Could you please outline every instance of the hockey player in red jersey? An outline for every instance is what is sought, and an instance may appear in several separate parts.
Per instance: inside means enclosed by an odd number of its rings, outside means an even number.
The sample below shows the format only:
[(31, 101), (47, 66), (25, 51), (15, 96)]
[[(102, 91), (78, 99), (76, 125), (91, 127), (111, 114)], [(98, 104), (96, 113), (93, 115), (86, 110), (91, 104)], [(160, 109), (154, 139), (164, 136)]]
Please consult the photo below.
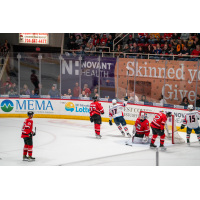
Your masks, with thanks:
[[(33, 144), (32, 137), (35, 136), (36, 133), (32, 131), (33, 127), (33, 119), (32, 121), (33, 115), (34, 113), (31, 111), (30, 110), (27, 114), (29, 118), (25, 119), (22, 129), (22, 133), (21, 138), (25, 139), (24, 140), (23, 158), (23, 161), (33, 161), (36, 159), (32, 157), (32, 152)], [(28, 158), (27, 156), (27, 151), (29, 156)]]
[(147, 143), (149, 140), (150, 129), (149, 126), (149, 120), (148, 122), (146, 113), (142, 113), (140, 117), (138, 117), (134, 126), (133, 133), (134, 134), (135, 132), (135, 134), (132, 139), (133, 144), (134, 143), (134, 139), (138, 138), (142, 138), (141, 142), (143, 143)]
[(166, 123), (168, 117), (171, 117), (172, 112), (167, 112), (165, 115), (163, 112), (159, 112), (154, 118), (150, 125), (151, 126), (153, 135), (151, 141), (150, 148), (155, 148), (158, 146), (154, 145), (156, 139), (159, 134), (160, 138), (160, 146), (162, 150), (166, 150), (166, 148), (164, 146), (165, 133), (164, 132), (164, 127)]
[(94, 127), (96, 135), (97, 140), (98, 139), (101, 139), (102, 136), (100, 134), (100, 124), (102, 123), (101, 118), (101, 114), (104, 114), (104, 110), (101, 104), (101, 103), (98, 102), (98, 97), (94, 96), (96, 97), (93, 97), (93, 101), (90, 105), (90, 119), (91, 123), (94, 122)]

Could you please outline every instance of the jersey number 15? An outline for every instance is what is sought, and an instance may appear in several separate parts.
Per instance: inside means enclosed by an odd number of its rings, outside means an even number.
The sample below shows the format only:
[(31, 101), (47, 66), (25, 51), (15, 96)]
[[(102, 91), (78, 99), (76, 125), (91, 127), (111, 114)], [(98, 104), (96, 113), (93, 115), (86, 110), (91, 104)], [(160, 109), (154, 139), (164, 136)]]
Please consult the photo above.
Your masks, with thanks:
[(189, 115), (190, 120), (190, 124), (192, 122), (195, 122), (195, 115)]

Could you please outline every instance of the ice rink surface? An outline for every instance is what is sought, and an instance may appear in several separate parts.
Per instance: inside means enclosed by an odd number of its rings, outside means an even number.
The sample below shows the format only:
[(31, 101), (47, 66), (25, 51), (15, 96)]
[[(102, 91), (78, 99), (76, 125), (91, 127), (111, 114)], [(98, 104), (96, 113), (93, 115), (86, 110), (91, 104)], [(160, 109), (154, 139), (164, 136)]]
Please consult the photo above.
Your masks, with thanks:
[[(123, 138), (116, 125), (111, 126), (105, 121), (101, 126), (101, 131), (102, 139), (96, 139), (94, 131), (94, 124), (89, 121), (81, 120), (56, 119), (42, 118), (33, 118), (34, 123), (34, 127), (37, 127), (37, 133), (35, 137), (33, 137), (33, 156), (37, 160), (33, 162), (22, 161), (24, 141), (21, 137), (21, 128), (25, 118), (0, 118), (0, 166), (65, 166), (69, 165), (80, 166), (155, 166), (156, 162), (156, 150), (149, 150), (149, 145), (137, 144), (130, 146), (125, 145), (125, 142), (130, 139), (124, 136)], [(196, 134), (191, 134), (191, 146), (189, 147), (185, 144), (180, 144), (172, 145), (169, 140), (165, 140), (165, 146), (167, 146), (167, 152), (159, 152), (159, 165), (164, 166), (200, 166), (200, 145), (197, 141)], [(186, 133), (182, 133), (178, 133), (185, 139), (186, 137)], [(132, 125), (128, 125), (129, 132), (132, 132)], [(155, 144), (159, 145), (159, 140), (157, 140)]]

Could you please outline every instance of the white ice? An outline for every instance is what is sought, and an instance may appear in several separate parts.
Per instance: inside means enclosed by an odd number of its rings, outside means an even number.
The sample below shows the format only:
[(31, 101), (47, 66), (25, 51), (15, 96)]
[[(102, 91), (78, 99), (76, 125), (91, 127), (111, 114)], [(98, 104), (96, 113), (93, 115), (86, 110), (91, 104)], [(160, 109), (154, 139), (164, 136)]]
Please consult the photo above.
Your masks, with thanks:
[[(24, 119), (22, 118), (0, 118), (0, 166), (45, 166), (84, 165), (88, 166), (93, 165), (110, 165), (114, 166), (125, 165), (125, 166), (134, 165), (144, 166), (155, 165), (155, 151), (149, 149), (149, 145), (136, 144), (131, 147), (124, 144), (129, 138), (124, 138), (115, 125), (109, 126), (108, 122), (104, 122), (101, 126), (101, 131), (102, 139), (99, 140), (95, 138), (94, 128), (94, 124), (89, 121), (61, 119), (37, 118), (33, 118), (34, 124), (37, 128), (37, 133), (33, 140), (33, 156), (37, 160), (33, 162), (22, 161), (24, 141), (21, 137), (21, 129)], [(195, 134), (191, 134), (191, 146), (189, 147), (185, 144), (178, 144), (174, 145), (170, 144), (171, 141), (166, 140), (165, 144), (168, 148), (166, 152), (160, 152), (159, 157), (159, 165), (200, 165), (200, 147)], [(185, 140), (186, 133), (179, 133)], [(132, 132), (132, 126), (128, 125), (130, 132)], [(159, 142), (157, 139), (157, 145)]]

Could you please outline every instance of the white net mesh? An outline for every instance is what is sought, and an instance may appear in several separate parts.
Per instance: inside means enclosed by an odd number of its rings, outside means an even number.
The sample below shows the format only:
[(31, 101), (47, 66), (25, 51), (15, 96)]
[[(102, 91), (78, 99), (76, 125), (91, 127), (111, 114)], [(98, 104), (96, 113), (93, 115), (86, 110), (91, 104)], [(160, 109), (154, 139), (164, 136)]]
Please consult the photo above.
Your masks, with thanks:
[[(169, 117), (165, 126), (165, 135), (167, 136), (164, 138), (172, 141), (172, 144), (174, 139), (174, 144), (176, 144), (185, 143), (184, 139), (179, 135), (177, 130), (175, 121), (173, 117)], [(141, 111), (140, 114), (141, 116), (141, 113), (145, 113), (147, 114), (147, 118), (150, 124), (157, 113), (158, 115), (158, 113), (151, 112), (147, 112)], [(150, 138), (152, 135), (152, 131), (150, 127)], [(173, 131), (174, 134), (172, 134), (172, 132)], [(173, 135), (173, 139), (172, 136), (172, 135)], [(173, 126), (173, 130), (172, 128)]]

